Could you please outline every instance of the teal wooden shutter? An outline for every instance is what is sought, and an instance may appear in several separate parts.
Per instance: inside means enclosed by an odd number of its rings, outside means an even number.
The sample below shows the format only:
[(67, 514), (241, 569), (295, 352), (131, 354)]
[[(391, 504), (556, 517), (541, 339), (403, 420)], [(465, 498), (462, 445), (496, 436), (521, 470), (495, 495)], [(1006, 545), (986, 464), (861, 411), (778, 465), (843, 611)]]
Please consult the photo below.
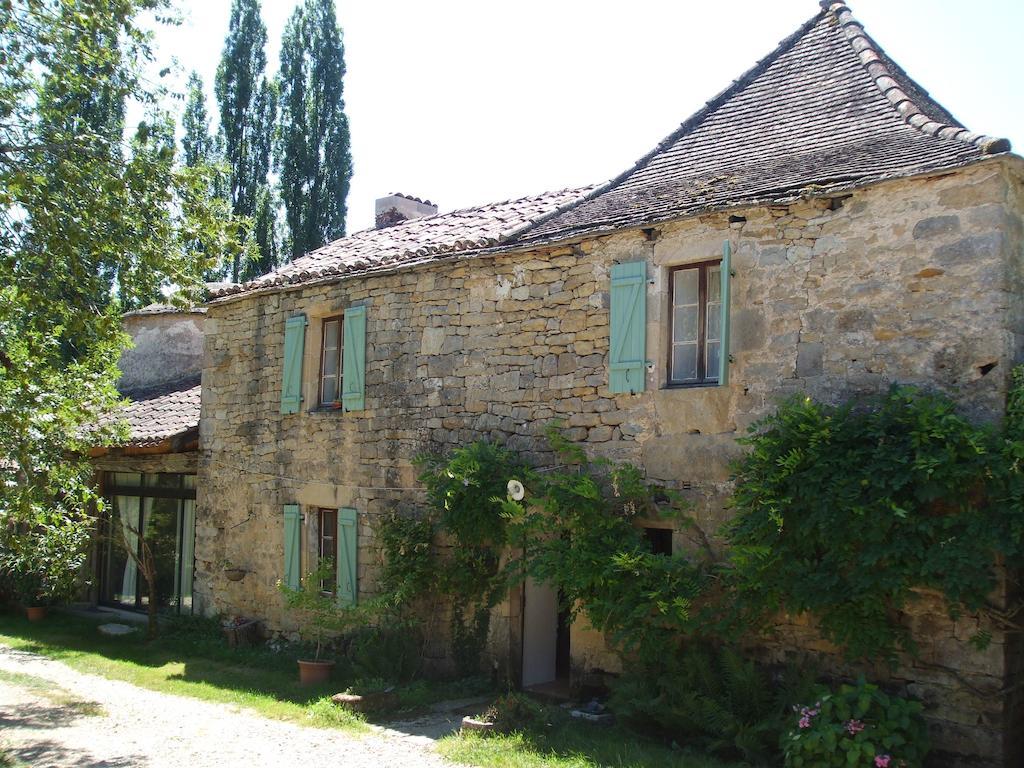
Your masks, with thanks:
[(299, 589), (301, 580), (300, 563), (301, 538), (300, 534), (301, 526), (300, 507), (294, 504), (286, 504), (284, 508), (284, 576), (283, 580), (286, 586), (292, 589)]
[(646, 261), (637, 261), (613, 265), (611, 269), (609, 383), (609, 392), (614, 393), (636, 393), (645, 389), (646, 339)]
[(730, 314), (731, 268), (731, 242), (725, 241), (723, 248), (723, 255), (720, 272), (721, 285), (720, 326), (721, 336), (719, 358), (719, 373), (718, 380), (719, 386), (727, 386), (729, 382), (730, 354)]
[(301, 394), (305, 328), (307, 323), (305, 315), (299, 315), (286, 319), (283, 363), (281, 399), (281, 414), (299, 413), (302, 398)]
[(343, 508), (338, 510), (337, 553), (337, 596), (339, 604), (350, 606), (356, 604), (357, 592), (357, 554), (358, 546), (357, 513), (355, 509)]
[(346, 411), (362, 410), (365, 406), (365, 367), (366, 345), (366, 306), (357, 306), (345, 309), (343, 326), (344, 330), (342, 384), (342, 403)]

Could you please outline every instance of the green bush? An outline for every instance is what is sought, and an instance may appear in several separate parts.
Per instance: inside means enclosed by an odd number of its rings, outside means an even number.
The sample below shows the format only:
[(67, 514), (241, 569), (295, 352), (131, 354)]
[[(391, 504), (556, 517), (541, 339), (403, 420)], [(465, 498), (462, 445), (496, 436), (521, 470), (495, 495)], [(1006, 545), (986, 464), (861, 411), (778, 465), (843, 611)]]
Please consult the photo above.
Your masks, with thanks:
[(886, 694), (876, 686), (860, 680), (856, 685), (842, 685), (835, 691), (821, 690), (813, 703), (796, 708), (790, 716), (790, 727), (783, 739), (786, 768), (919, 768), (928, 750), (927, 730), (921, 715), (922, 706), (919, 702)]
[(354, 674), (361, 679), (381, 679), (396, 683), (404, 683), (413, 679), (419, 672), (422, 640), (419, 630), (409, 622), (394, 622), (383, 625), (360, 628), (353, 633), (349, 641), (347, 655)]
[(785, 714), (814, 687), (813, 678), (788, 669), (779, 681), (774, 681), (767, 671), (744, 657), (738, 650), (728, 647), (717, 648), (709, 644), (691, 642), (677, 652), (663, 658), (660, 664), (632, 664), (620, 679), (613, 683), (609, 707), (622, 722), (635, 728), (681, 744), (694, 744), (725, 759), (743, 759), (754, 763), (775, 762), (779, 757), (779, 740), (785, 728)]
[(546, 710), (541, 704), (520, 693), (509, 693), (497, 699), (492, 705), (481, 717), (484, 721), (494, 723), (496, 730), (503, 733), (521, 732), (530, 730), (544, 724), (546, 719)]

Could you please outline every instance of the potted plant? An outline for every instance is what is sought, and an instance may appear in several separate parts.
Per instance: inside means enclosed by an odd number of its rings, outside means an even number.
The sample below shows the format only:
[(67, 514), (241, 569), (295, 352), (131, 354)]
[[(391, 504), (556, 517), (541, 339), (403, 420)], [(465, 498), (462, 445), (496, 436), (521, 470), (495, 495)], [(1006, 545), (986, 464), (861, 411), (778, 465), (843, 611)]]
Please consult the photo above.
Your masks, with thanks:
[(307, 620), (300, 627), (300, 635), (305, 639), (312, 640), (315, 645), (314, 659), (298, 659), (300, 684), (316, 684), (328, 681), (335, 664), (334, 660), (320, 660), (325, 633), (343, 631), (353, 623), (353, 610), (339, 604), (335, 595), (323, 591), (320, 585), (331, 580), (333, 575), (330, 561), (324, 560), (316, 570), (308, 573), (297, 588), (291, 588), (279, 581), (278, 588), (284, 594), (287, 606), (302, 613)]
[(0, 568), (16, 599), (24, 608), (30, 621), (39, 621), (46, 617), (48, 607), (68, 602), (74, 597), (78, 589), (78, 574), (85, 554), (68, 544), (66, 534), (43, 527), (13, 543), (0, 562)]

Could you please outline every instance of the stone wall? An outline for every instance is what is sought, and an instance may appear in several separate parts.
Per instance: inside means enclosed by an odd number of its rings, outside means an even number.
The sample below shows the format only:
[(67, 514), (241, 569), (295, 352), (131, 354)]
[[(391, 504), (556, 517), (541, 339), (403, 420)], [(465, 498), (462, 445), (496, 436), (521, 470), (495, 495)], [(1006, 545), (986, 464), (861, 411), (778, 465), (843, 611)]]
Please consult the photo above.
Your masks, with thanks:
[[(888, 182), (842, 196), (738, 210), (661, 225), (651, 232), (626, 231), (544, 251), (455, 260), (332, 284), (253, 296), (210, 306), (206, 327), (197, 536), (197, 596), (206, 611), (258, 615), (273, 629), (291, 633), (296, 627), (274, 586), (282, 574), (282, 504), (356, 508), (359, 512), (359, 594), (373, 594), (376, 557), (372, 531), (377, 515), (422, 501), (412, 457), (487, 437), (546, 462), (541, 431), (554, 418), (564, 419), (568, 435), (596, 454), (640, 463), (649, 477), (684, 490), (704, 528), (713, 533), (726, 518), (729, 460), (739, 453), (734, 438), (794, 391), (834, 401), (855, 392), (884, 390), (893, 381), (922, 384), (952, 393), (974, 418), (997, 419), (1002, 410), (1009, 369), (1024, 353), (1024, 305), (1022, 301), (1020, 160), (995, 160), (945, 175)], [(729, 387), (665, 389), (668, 267), (717, 257), (726, 238), (734, 247), (732, 373)], [(976, 695), (961, 699), (962, 679), (981, 691), (1010, 682), (1006, 640), (997, 632), (992, 650), (981, 655), (967, 648), (961, 631), (930, 607), (920, 628), (925, 644), (934, 636), (939, 673), (907, 672), (932, 703), (937, 723), (963, 725), (938, 746), (994, 758), (999, 752), (1001, 706), (983, 706)], [(314, 403), (319, 321), (355, 304), (367, 304), (366, 410), (350, 413), (309, 411), (283, 416), (278, 412), (285, 318), (300, 312), (308, 316), (304, 402)], [(613, 261), (648, 260), (647, 391), (636, 396), (607, 393), (608, 273)], [(577, 625), (571, 634), (575, 669), (617, 669), (599, 634)], [(493, 627), (496, 658), (514, 657), (519, 612), (514, 604), (501, 609), (507, 625)], [(253, 571), (240, 583), (227, 582), (216, 566), (224, 557)], [(305, 559), (315, 557), (315, 514), (307, 514)], [(811, 633), (793, 630), (792, 643), (814, 645)]]
[(159, 312), (147, 311), (126, 314), (123, 319), (124, 329), (131, 336), (133, 345), (122, 353), (119, 364), (122, 374), (119, 384), (121, 391), (132, 391), (152, 388), (163, 384), (180, 381), (201, 371), (203, 355), (203, 330), (204, 314), (200, 312), (186, 312), (169, 310)]

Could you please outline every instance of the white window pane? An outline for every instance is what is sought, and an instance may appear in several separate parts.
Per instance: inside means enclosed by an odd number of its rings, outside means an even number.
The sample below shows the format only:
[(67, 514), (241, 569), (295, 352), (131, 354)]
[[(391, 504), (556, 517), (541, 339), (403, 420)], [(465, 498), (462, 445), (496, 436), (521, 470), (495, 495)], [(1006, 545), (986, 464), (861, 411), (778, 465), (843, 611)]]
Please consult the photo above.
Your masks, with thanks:
[(336, 320), (325, 322), (324, 327), (324, 349), (337, 349), (339, 345), (339, 338), (340, 322)]
[(338, 399), (338, 376), (330, 375), (323, 378), (322, 395), (322, 403), (331, 403)]
[(720, 350), (720, 342), (716, 341), (709, 341), (706, 346), (706, 377), (712, 379), (717, 379), (719, 372), (720, 358), (719, 354)]
[(691, 306), (676, 307), (674, 311), (673, 342), (696, 342), (698, 337), (698, 326), (699, 314), (697, 305), (689, 305)]
[(672, 381), (685, 381), (697, 379), (697, 344), (681, 344), (673, 346), (672, 375)]
[(673, 300), (675, 305), (696, 304), (699, 300), (699, 270), (695, 268), (678, 270), (673, 273), (674, 286), (673, 284)]
[(721, 303), (708, 303), (707, 310), (706, 337), (708, 341), (720, 339)]
[(336, 348), (332, 350), (325, 350), (323, 364), (323, 373), (325, 377), (329, 375), (336, 376), (338, 371), (339, 352)]
[(129, 473), (117, 472), (113, 474), (114, 484), (118, 486), (131, 487), (137, 487), (142, 485), (142, 476), (138, 473)]
[(721, 294), (721, 269), (719, 265), (708, 269), (708, 276), (707, 293), (709, 302), (719, 302)]

